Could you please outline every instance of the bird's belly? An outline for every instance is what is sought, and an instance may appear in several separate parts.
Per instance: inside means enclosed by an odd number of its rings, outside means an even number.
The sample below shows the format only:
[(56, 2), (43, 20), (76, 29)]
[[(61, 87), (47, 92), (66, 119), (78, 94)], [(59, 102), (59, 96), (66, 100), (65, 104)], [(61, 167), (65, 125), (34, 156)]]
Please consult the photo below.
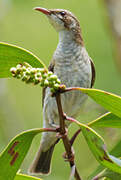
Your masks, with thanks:
[[(79, 69), (71, 69), (71, 71), (70, 72), (70, 68), (66, 68), (66, 69), (62, 67), (58, 69), (55, 69), (54, 74), (56, 74), (61, 81), (61, 83), (66, 85), (66, 87), (82, 87), (86, 88), (90, 87), (91, 83), (91, 72), (89, 69), (88, 74), (85, 69), (81, 68), (80, 68), (76, 66)], [(63, 111), (65, 113), (69, 116), (74, 117), (78, 114), (82, 105), (87, 98), (87, 95), (84, 94), (79, 91), (74, 90), (72, 91), (61, 94), (61, 99)], [(55, 98), (51, 97), (51, 93), (49, 88), (47, 88), (46, 91), (46, 95), (44, 101), (44, 114), (46, 115), (45, 120), (46, 118), (46, 124), (49, 118), (50, 119), (56, 124), (58, 124), (59, 123), (58, 112), (57, 106)], [(89, 63), (89, 67), (90, 70), (90, 65)]]
[(75, 91), (77, 90), (71, 92), (67, 92), (67, 93), (61, 95), (63, 111), (69, 116), (74, 117), (79, 113), (81, 107), (87, 98), (87, 95), (83, 94), (79, 91)]
[[(79, 112), (82, 105), (87, 98), (87, 95), (86, 95), (80, 91), (76, 90), (72, 90), (74, 91), (67, 92), (63, 94), (61, 94), (62, 103), (63, 109), (64, 112), (69, 116), (75, 117)], [(62, 83), (66, 85), (66, 87), (82, 87), (86, 88), (90, 87), (91, 78), (90, 74), (86, 74), (86, 73), (82, 71), (84, 70), (78, 71), (74, 69), (73, 71), (70, 72), (68, 69), (65, 72), (64, 70), (62, 74), (57, 74), (59, 78), (60, 78)]]

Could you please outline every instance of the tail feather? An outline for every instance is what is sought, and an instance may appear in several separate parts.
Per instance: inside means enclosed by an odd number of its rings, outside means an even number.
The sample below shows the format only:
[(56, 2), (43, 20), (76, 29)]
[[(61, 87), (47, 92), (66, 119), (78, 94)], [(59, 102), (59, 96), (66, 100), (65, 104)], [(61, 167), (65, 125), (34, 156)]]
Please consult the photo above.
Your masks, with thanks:
[(42, 152), (37, 164), (35, 171), (37, 173), (48, 174), (50, 172), (50, 168), (51, 160), (54, 148), (55, 147), (51, 147), (48, 151), (44, 152)]
[(35, 158), (35, 159), (29, 169), (29, 173), (32, 174), (49, 174), (50, 170), (50, 166), (53, 152), (54, 148), (55, 145), (51, 146), (47, 151), (43, 152), (41, 148), (40, 146), (40, 148)]
[(49, 174), (50, 172), (51, 161), (54, 148), (55, 144), (59, 141), (57, 139), (56, 143), (53, 144), (48, 150), (44, 152), (41, 147), (41, 145), (39, 150), (40, 151), (38, 151), (36, 156), (32, 164), (29, 169), (29, 173), (32, 174)]

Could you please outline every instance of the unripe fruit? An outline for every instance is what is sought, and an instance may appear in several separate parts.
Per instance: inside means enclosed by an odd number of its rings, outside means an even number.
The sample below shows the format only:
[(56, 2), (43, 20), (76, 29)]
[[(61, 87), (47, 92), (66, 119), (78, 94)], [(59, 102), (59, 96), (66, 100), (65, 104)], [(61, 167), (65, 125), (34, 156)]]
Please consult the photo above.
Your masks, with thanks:
[(10, 70), (10, 71), (12, 74), (16, 74), (17, 69), (14, 67), (13, 66)]
[(48, 76), (54, 75), (53, 74), (50, 70), (48, 73)]
[(53, 74), (54, 75), (52, 75), (48, 78), (51, 80), (57, 80), (57, 76)]
[(49, 85), (49, 81), (47, 79), (44, 81), (44, 85), (47, 86)]
[(60, 85), (58, 84), (54, 84), (54, 89), (57, 89), (55, 90), (59, 89)]

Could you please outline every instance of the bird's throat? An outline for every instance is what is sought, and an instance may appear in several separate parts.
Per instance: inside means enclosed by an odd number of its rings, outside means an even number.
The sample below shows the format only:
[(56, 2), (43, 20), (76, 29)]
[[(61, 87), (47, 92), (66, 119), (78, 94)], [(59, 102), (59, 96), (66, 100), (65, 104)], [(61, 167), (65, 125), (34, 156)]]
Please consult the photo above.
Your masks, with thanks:
[(72, 33), (68, 31), (63, 31), (59, 32), (59, 42), (53, 57), (57, 65), (58, 64), (66, 64), (64, 63), (68, 64), (72, 64), (74, 60), (78, 61), (78, 60), (81, 55), (81, 51), (83, 47), (78, 43), (75, 41)]
[(63, 30), (59, 32), (59, 43), (67, 44), (75, 42), (76, 44), (75, 39), (75, 34), (74, 36), (73, 32), (67, 30)]

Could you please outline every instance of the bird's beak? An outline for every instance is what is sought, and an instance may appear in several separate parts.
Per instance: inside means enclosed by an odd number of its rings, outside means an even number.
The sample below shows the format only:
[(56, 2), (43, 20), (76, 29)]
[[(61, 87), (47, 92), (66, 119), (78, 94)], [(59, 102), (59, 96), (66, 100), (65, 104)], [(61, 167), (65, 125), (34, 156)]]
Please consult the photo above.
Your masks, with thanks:
[(51, 13), (51, 11), (47, 9), (39, 7), (36, 7), (33, 9), (41, 12), (46, 15), (50, 15)]

